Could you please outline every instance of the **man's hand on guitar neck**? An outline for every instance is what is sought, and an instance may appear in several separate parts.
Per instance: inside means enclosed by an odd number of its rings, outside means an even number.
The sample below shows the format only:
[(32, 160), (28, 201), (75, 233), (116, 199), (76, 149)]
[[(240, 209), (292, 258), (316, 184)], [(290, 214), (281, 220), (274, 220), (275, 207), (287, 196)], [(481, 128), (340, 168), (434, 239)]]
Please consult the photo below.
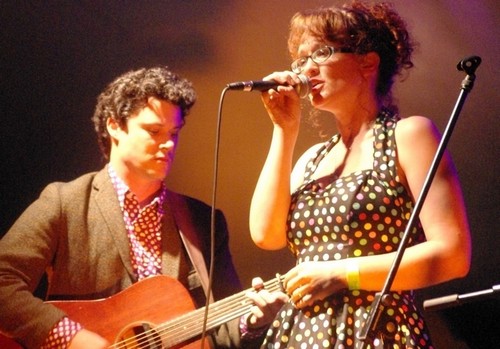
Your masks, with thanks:
[(249, 329), (256, 328), (260, 328), (270, 324), (283, 304), (287, 302), (289, 297), (281, 291), (276, 291), (270, 292), (264, 288), (264, 284), (262, 278), (257, 277), (252, 280), (252, 286), (255, 291), (249, 292), (246, 295), (252, 300), (255, 305), (251, 308), (251, 312), (248, 316), (247, 321), (247, 325)]
[(82, 329), (74, 336), (69, 345), (68, 349), (104, 349), (109, 348), (110, 344), (109, 342), (97, 334), (86, 329)]

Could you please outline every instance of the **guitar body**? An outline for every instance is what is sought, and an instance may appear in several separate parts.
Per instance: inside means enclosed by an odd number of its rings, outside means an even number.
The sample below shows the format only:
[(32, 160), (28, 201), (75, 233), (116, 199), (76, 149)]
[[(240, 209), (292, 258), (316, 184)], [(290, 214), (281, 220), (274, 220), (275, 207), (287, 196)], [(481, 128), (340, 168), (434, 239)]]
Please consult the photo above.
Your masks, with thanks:
[[(117, 294), (105, 299), (84, 301), (54, 301), (48, 302), (65, 311), (70, 318), (82, 324), (85, 328), (98, 334), (123, 349), (130, 348), (152, 349), (161, 348), (160, 340), (158, 336), (147, 335), (145, 340), (141, 333), (145, 331), (151, 332), (150, 328), (154, 329), (155, 325), (178, 317), (195, 309), (195, 306), (188, 292), (181, 283), (174, 279), (166, 276), (156, 276), (142, 280)], [(17, 343), (0, 335), (0, 348), (7, 349), (22, 348)], [(195, 340), (173, 346), (172, 348), (200, 348), (201, 340)], [(207, 338), (205, 347), (209, 347)]]

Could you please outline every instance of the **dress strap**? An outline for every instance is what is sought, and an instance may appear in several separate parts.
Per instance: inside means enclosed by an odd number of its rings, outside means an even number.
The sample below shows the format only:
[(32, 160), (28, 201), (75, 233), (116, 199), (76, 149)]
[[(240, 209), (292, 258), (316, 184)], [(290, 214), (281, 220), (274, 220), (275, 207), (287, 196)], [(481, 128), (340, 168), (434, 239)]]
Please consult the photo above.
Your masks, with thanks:
[[(395, 131), (396, 125), (400, 117), (397, 115), (386, 110), (382, 110), (377, 117), (373, 131), (375, 138), (374, 142), (373, 169), (380, 174), (382, 178), (389, 179), (397, 177), (396, 164), (396, 152)], [(308, 162), (304, 174), (303, 181), (304, 185), (310, 181), (319, 164), (331, 150), (340, 140), (340, 134), (337, 133), (321, 146), (316, 153)]]
[(400, 117), (397, 115), (384, 110), (381, 111), (377, 117), (374, 128), (374, 152), (373, 156), (374, 160), (373, 164), (373, 168), (379, 175), (383, 179), (389, 181), (392, 179), (398, 180), (397, 176), (396, 161), (397, 147), (395, 137), (395, 133), (396, 125)]
[(336, 134), (332, 137), (319, 148), (315, 156), (310, 159), (307, 164), (304, 174), (304, 183), (307, 183), (310, 179), (312, 175), (316, 170), (318, 165), (323, 159), (340, 140), (340, 134)]

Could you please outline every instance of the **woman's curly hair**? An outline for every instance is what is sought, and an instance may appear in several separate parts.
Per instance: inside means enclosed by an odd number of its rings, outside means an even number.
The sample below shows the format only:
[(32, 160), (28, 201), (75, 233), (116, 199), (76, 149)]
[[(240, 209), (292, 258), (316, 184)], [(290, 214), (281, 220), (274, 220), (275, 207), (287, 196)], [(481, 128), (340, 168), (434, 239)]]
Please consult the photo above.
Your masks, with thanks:
[(414, 66), (411, 58), (415, 45), (408, 32), (405, 22), (394, 9), (392, 4), (383, 2), (369, 5), (362, 1), (356, 0), (340, 8), (336, 7), (321, 8), (298, 13), (293, 16), (290, 23), (290, 32), (288, 42), (288, 49), (291, 56), (296, 59), (298, 52), (298, 48), (305, 36), (312, 36), (321, 41), (331, 42), (356, 54), (365, 54), (369, 52), (375, 52), (380, 56), (379, 76), (376, 92), (383, 106), (396, 111), (397, 107), (393, 105), (391, 90), (396, 75), (400, 75), (403, 70)]
[(106, 124), (108, 117), (116, 120), (120, 127), (125, 127), (127, 119), (146, 106), (149, 97), (154, 97), (158, 99), (164, 100), (180, 107), (181, 113), (183, 120), (187, 116), (197, 97), (191, 82), (182, 78), (165, 67), (154, 67), (149, 69), (143, 68), (128, 72), (120, 76), (108, 85), (102, 93), (98, 96), (95, 111), (92, 119), (97, 136), (99, 146), (104, 157), (108, 160), (111, 146), (110, 137), (107, 131)]

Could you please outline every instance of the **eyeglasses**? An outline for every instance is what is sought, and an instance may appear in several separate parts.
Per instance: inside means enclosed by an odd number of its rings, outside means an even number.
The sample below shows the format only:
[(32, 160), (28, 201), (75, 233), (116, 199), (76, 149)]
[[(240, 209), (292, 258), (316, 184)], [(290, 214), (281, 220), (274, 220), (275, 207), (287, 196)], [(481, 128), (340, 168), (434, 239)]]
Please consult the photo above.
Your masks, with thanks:
[(305, 66), (307, 64), (309, 57), (316, 64), (322, 63), (329, 59), (334, 53), (343, 52), (352, 52), (348, 49), (344, 48), (336, 48), (329, 46), (324, 46), (314, 51), (310, 56), (304, 56), (297, 59), (291, 63), (291, 69), (294, 73), (299, 74), (303, 71)]

